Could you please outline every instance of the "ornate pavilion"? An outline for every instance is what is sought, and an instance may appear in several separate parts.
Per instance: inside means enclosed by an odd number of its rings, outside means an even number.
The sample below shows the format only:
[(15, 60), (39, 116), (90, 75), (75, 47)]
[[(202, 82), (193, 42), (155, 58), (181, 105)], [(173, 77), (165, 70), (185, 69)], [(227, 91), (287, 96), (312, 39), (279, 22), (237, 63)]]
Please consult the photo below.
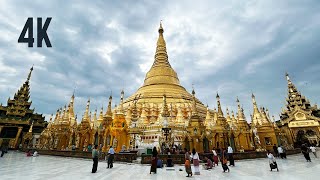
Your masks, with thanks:
[(290, 79), (288, 74), (286, 74), (286, 77), (288, 85), (288, 96), (285, 101), (287, 102), (286, 107), (282, 109), (280, 116), (280, 121), (276, 122), (281, 129), (281, 134), (286, 134), (287, 139), (283, 140), (285, 144), (289, 144), (299, 146), (303, 143), (311, 143), (316, 145), (320, 145), (320, 109), (315, 105), (311, 105), (309, 100), (299, 92), (295, 86)]
[(29, 101), (30, 97), (30, 80), (33, 67), (30, 70), (30, 71), (26, 81), (14, 95), (13, 99), (8, 98), (6, 106), (1, 104), (0, 107), (0, 147), (2, 143), (10, 148), (17, 148), (21, 143), (25, 147), (32, 146), (32, 144), (36, 144), (40, 136), (40, 134), (45, 128), (47, 124), (44, 120), (45, 118), (40, 114), (35, 113), (35, 110), (30, 108), (33, 101)]
[[(261, 151), (272, 148), (273, 144), (283, 144), (290, 150), (294, 137), (289, 133), (294, 133), (290, 128), (297, 124), (293, 123), (292, 113), (303, 112), (308, 119), (315, 111), (319, 114), (316, 106), (311, 108), (304, 103), (302, 99), (293, 100), (290, 91), (297, 92), (289, 84), (289, 101), (302, 102), (301, 106), (288, 106), (289, 110), (282, 113), (281, 125), (272, 121), (267, 108), (257, 106), (256, 98), (252, 93), (253, 113), (251, 117), (251, 124), (249, 124), (244, 114), (244, 110), (238, 98), (236, 99), (237, 107), (236, 113), (227, 109), (224, 113), (221, 107), (220, 96), (216, 95), (217, 109), (209, 109), (197, 98), (194, 90), (190, 93), (181, 85), (177, 74), (169, 63), (165, 40), (163, 35), (164, 31), (160, 22), (159, 33), (153, 65), (147, 73), (143, 84), (136, 92), (125, 99), (123, 90), (121, 94), (120, 104), (112, 110), (112, 97), (110, 96), (106, 112), (101, 108), (100, 113), (96, 109), (92, 115), (90, 108), (90, 98), (87, 103), (85, 112), (79, 124), (74, 113), (74, 102), (75, 98), (73, 94), (68, 105), (57, 110), (56, 115), (51, 117), (48, 127), (42, 133), (38, 148), (63, 150), (69, 149), (73, 146), (80, 150), (86, 150), (89, 144), (99, 144), (105, 152), (111, 144), (118, 153), (122, 148), (132, 149), (136, 147), (151, 147), (155, 146), (161, 149), (174, 146), (189, 149), (196, 148), (198, 152), (208, 151), (213, 148), (225, 148), (229, 144), (237, 151), (247, 151), (252, 150)], [(314, 123), (318, 122), (319, 118), (312, 116)], [(319, 123), (313, 129), (319, 133)], [(297, 107), (310, 108), (305, 110)]]

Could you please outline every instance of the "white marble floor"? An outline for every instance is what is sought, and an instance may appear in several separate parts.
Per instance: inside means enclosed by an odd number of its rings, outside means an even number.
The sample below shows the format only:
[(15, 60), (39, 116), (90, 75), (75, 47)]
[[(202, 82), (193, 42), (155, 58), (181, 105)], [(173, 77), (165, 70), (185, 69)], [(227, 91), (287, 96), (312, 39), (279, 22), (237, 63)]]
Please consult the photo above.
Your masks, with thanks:
[[(236, 161), (236, 167), (230, 167), (230, 173), (223, 173), (221, 166), (216, 167), (211, 171), (201, 170), (201, 175), (193, 176), (190, 178), (185, 178), (186, 174), (183, 166), (176, 165), (174, 171), (170, 171), (165, 168), (159, 169), (158, 170), (157, 174), (149, 174), (150, 166), (148, 165), (120, 163), (115, 163), (113, 169), (106, 169), (106, 162), (99, 162), (97, 173), (91, 174), (92, 160), (87, 159), (69, 158), (50, 156), (41, 155), (37, 157), (27, 157), (22, 153), (10, 151), (1, 158), (0, 159), (0, 180), (7, 180), (17, 179), (26, 180), (44, 180), (59, 179), (63, 180), (76, 179), (117, 179), (124, 180), (128, 179), (132, 180), (139, 179), (155, 179), (159, 180), (184, 179), (238, 179), (248, 180), (251, 179), (257, 180), (261, 179), (276, 179), (293, 180), (298, 179), (309, 180), (307, 179), (314, 180), (319, 179), (320, 173), (320, 158), (316, 159), (311, 153), (312, 163), (306, 162), (302, 154), (288, 156), (287, 160), (278, 159), (277, 161), (279, 169), (279, 172), (274, 171), (270, 172), (268, 161), (267, 159), (244, 160)], [(183, 171), (179, 171), (180, 167)]]

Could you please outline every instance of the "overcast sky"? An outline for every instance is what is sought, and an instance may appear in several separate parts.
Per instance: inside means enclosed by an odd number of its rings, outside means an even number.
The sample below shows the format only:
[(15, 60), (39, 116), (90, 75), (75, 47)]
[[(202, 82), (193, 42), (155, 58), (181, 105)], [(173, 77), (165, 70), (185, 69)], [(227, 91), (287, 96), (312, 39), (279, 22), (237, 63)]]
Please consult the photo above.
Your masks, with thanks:
[[(284, 105), (287, 94), (287, 84), (284, 72), (288, 72), (297, 87), (312, 103), (319, 103), (320, 79), (319, 71), (320, 67), (320, 0), (302, 0), (274, 1), (269, 0), (197, 1), (97, 1), (81, 1), (1, 0), (0, 8), (0, 102), (6, 104), (8, 97), (12, 97), (26, 79), (30, 68), (34, 63), (34, 69), (31, 79), (31, 95), (32, 105), (38, 113), (49, 115), (68, 102), (74, 90), (76, 91), (75, 110), (80, 118), (85, 110), (87, 98), (91, 98), (91, 111), (102, 106), (106, 109), (108, 96), (112, 90), (114, 99), (118, 104), (121, 89), (124, 89), (126, 98), (132, 94), (142, 85), (146, 73), (153, 63), (158, 33), (159, 21), (163, 20), (164, 33), (170, 63), (178, 74), (181, 84), (190, 92), (193, 83), (198, 98), (212, 109), (216, 106), (216, 91), (220, 94), (223, 111), (227, 107), (236, 111), (236, 99), (237, 95), (243, 105), (248, 120), (252, 111), (251, 92), (255, 94), (258, 105), (268, 108), (271, 114), (278, 115)], [(47, 48), (43, 43), (43, 48), (28, 48), (26, 43), (17, 43), (18, 38), (28, 17), (52, 17), (48, 33), (53, 48)], [(33, 32), (36, 34), (36, 24)]]

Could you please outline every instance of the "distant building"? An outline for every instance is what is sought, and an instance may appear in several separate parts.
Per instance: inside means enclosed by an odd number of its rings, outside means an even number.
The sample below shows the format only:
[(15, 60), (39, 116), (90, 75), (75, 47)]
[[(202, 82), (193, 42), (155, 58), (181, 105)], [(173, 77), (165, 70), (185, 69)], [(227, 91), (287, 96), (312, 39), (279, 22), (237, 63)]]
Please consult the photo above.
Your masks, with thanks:
[(3, 144), (7, 145), (11, 148), (17, 148), (21, 143), (25, 147), (31, 147), (36, 144), (41, 132), (43, 131), (47, 124), (44, 120), (45, 118), (40, 114), (35, 113), (34, 109), (30, 109), (32, 102), (33, 101), (29, 101), (30, 97), (30, 80), (33, 67), (30, 70), (28, 77), (24, 84), (20, 88), (14, 95), (13, 99), (8, 98), (7, 105), (8, 106), (0, 105), (0, 145)]
[(288, 85), (288, 96), (286, 99), (287, 105), (282, 111), (280, 115), (280, 121), (277, 123), (280, 128), (281, 126), (281, 132), (287, 135), (286, 143), (290, 144), (294, 144), (295, 146), (299, 146), (303, 143), (315, 144), (319, 144), (320, 140), (320, 110), (316, 105), (312, 106), (309, 100), (299, 92), (295, 86), (290, 79), (288, 74), (286, 74), (286, 77)]

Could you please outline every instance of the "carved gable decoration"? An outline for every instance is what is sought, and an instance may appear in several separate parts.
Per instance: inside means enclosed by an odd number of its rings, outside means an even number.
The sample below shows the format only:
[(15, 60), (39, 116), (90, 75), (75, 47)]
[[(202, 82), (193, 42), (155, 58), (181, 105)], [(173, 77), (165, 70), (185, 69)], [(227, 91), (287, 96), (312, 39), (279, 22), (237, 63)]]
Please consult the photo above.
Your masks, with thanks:
[(306, 120), (306, 114), (305, 114), (301, 112), (298, 112), (294, 114), (295, 119), (298, 120)]

